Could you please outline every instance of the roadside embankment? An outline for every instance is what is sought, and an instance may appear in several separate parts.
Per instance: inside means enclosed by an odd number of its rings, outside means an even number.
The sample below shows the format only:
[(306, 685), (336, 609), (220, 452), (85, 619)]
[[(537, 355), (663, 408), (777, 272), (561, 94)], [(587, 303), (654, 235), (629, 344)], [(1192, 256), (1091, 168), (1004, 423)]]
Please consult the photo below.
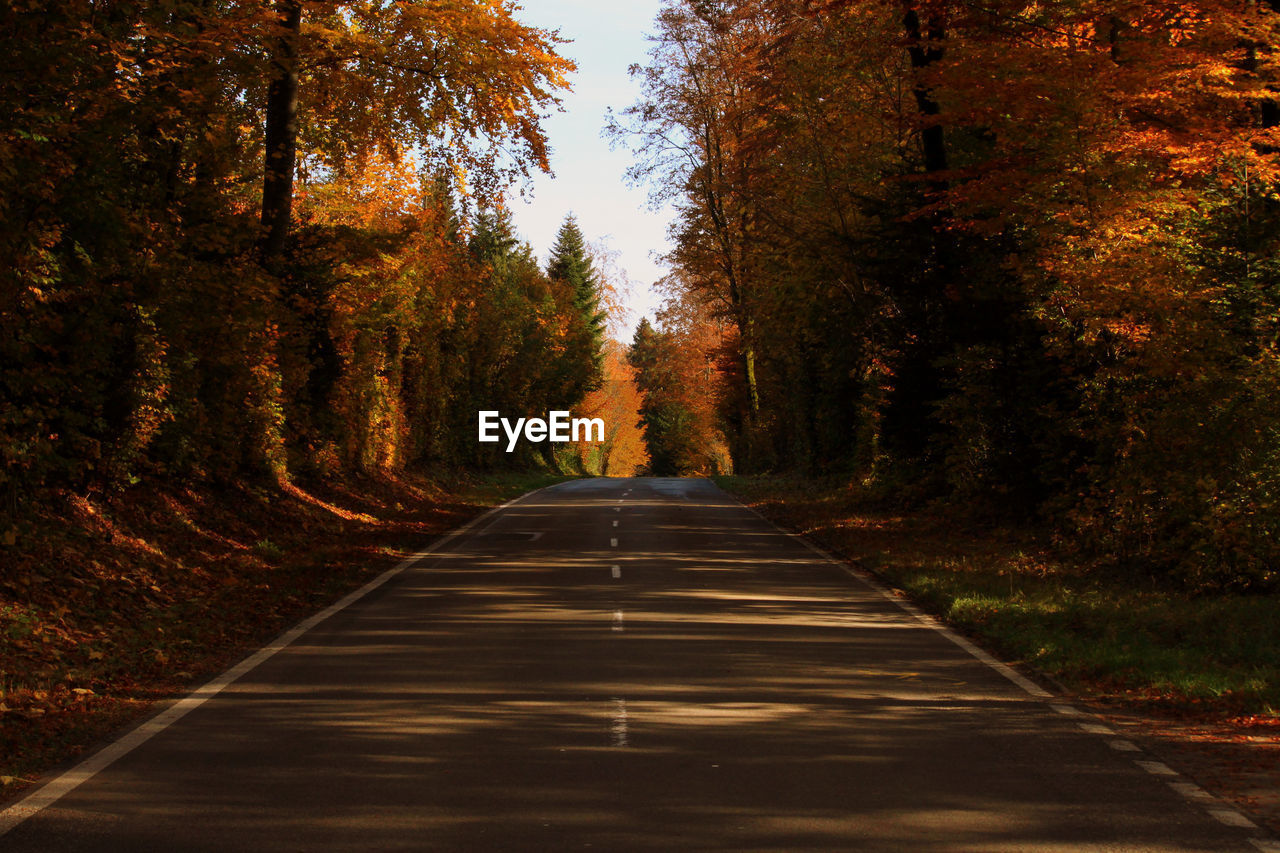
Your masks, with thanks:
[(403, 474), (395, 478), (298, 485), (140, 486), (114, 495), (57, 495), (38, 506), (25, 507), (8, 526), (0, 550), (0, 798), (12, 796), (50, 767), (79, 754), (162, 699), (173, 697), (222, 669), (283, 630), (426, 546), (432, 539), (494, 505), (533, 488), (570, 478), (548, 475), (514, 475), (444, 482)]

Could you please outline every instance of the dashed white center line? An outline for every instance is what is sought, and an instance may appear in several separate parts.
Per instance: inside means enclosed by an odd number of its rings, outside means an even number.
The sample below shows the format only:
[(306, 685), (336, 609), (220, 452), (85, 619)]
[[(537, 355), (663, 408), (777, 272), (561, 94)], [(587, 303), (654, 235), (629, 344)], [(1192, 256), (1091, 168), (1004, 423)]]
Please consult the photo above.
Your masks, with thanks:
[(1106, 725), (1091, 723), (1079, 723), (1079, 727), (1082, 731), (1094, 734), (1114, 734), (1113, 730)]
[(1121, 739), (1108, 741), (1111, 748), (1118, 751), (1135, 752), (1141, 751), (1139, 747), (1130, 741)]
[(619, 507), (612, 508), (616, 513), (621, 511), (621, 508)]
[(618, 520), (614, 520), (613, 523), (613, 527), (618, 527), (619, 523), (619, 521)]
[(617, 548), (618, 542), (617, 538), (612, 538), (610, 539), (611, 545), (611, 547)]
[(617, 632), (624, 632), (624, 619), (622, 610), (616, 610), (613, 615), (612, 631)]
[(620, 579), (621, 575), (620, 565), (613, 565), (611, 568), (611, 574), (614, 579)]
[(614, 698), (614, 711), (611, 729), (614, 747), (628, 747), (628, 725), (626, 705), (625, 699)]
[(1208, 801), (1213, 801), (1215, 798), (1206, 791), (1193, 783), (1180, 781), (1174, 781), (1168, 783), (1171, 788), (1178, 793), (1186, 798), (1195, 800)]

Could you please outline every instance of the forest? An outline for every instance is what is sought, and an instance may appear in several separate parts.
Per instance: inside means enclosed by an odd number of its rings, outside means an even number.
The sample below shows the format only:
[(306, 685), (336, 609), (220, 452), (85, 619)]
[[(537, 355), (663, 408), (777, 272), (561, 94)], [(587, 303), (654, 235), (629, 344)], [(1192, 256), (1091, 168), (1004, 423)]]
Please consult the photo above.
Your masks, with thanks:
[(532, 170), (549, 170), (542, 115), (556, 106), (572, 69), (553, 34), (519, 24), (509, 2), (365, 3), (146, 0), (139, 2), (3, 3), (0, 22), (10, 52), (0, 84), (0, 364), (0, 489), (10, 510), (52, 489), (114, 489), (156, 478), (266, 478), (394, 471), (410, 466), (484, 469), (511, 463), (474, 440), (477, 409), (529, 412), (577, 405), (602, 387), (608, 290), (579, 224), (569, 215), (545, 270), (515, 233), (504, 207), (509, 186)]
[(477, 409), (531, 413), (575, 406), (616, 413), (608, 445), (642, 421), (646, 447), (577, 448), (571, 466), (588, 473), (794, 472), (841, 479), (910, 500), (950, 499), (1045, 524), (1086, 551), (1199, 589), (1263, 590), (1280, 583), (1280, 316), (1277, 13), (1270, 3), (908, 0), (674, 0), (657, 17), (648, 63), (632, 67), (642, 98), (611, 115), (607, 132), (636, 155), (630, 178), (675, 208), (664, 311), (625, 347), (606, 338), (617, 298), (579, 224), (569, 215), (545, 269), (513, 231), (505, 200), (523, 175), (550, 168), (542, 123), (574, 71), (555, 33), (522, 25), (511, 2), (394, 3), (213, 0), (7, 3), (0, 8), (10, 56), (0, 82), (0, 459), (0, 497), (10, 513), (51, 490), (121, 489), (151, 480), (266, 478), (530, 465), (472, 440)]
[[(642, 365), (658, 345), (689, 349), (681, 364), (714, 366), (711, 412), (685, 400), (705, 425), (658, 428), (679, 471), (709, 470), (709, 459), (687, 449), (722, 437), (738, 473), (795, 472), (853, 483), (906, 502), (940, 499), (1047, 526), (1087, 555), (1192, 589), (1268, 590), (1280, 584), (1280, 193), (1277, 170), (1280, 141), (1280, 21), (1274, 2), (1018, 2), (1014, 0), (677, 0), (660, 13), (648, 62), (632, 68), (644, 95), (610, 120), (613, 138), (637, 154), (631, 178), (676, 209), (665, 330), (640, 329), (633, 349)], [(668, 420), (649, 396), (646, 423)]]

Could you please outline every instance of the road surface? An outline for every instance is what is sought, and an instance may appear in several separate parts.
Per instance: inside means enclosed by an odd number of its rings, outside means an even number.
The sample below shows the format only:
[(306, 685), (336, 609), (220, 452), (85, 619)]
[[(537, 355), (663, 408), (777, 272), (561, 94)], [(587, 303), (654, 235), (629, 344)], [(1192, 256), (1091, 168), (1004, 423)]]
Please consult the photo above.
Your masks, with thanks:
[(774, 528), (704, 480), (600, 479), (577, 481), (532, 493), (476, 523), (359, 599), (329, 613), (282, 648), (262, 654), (87, 766), (0, 813), (0, 851), (51, 851), (566, 850), (757, 851), (1251, 851), (1276, 849), (1234, 812), (1078, 712), (973, 653), (845, 568)]

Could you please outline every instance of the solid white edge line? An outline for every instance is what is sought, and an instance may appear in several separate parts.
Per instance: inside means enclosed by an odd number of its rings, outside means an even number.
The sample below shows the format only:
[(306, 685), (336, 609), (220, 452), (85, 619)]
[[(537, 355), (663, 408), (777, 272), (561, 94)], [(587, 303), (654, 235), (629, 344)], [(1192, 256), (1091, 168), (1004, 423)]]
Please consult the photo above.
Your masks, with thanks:
[(725, 492), (729, 498), (782, 534), (800, 542), (811, 551), (873, 589), (922, 624), (931, 628), (989, 667), (993, 669), (1034, 698), (1041, 699), (1052, 699), (1052, 694), (960, 635), (940, 621), (922, 611), (913, 604), (895, 595), (877, 579), (862, 569), (857, 569), (811, 542), (801, 535), (784, 530), (771, 520), (753, 508), (743, 503), (734, 496)]
[(312, 628), (356, 602), (460, 536), (468, 532), (490, 517), (535, 494), (558, 484), (528, 492), (489, 510), (438, 539), (426, 549), (409, 557), (335, 603), (299, 623), (221, 674), (136, 726), (104, 747), (0, 811), (0, 838), (31, 817), (55, 803), (70, 792), (191, 712), (295, 641)]

